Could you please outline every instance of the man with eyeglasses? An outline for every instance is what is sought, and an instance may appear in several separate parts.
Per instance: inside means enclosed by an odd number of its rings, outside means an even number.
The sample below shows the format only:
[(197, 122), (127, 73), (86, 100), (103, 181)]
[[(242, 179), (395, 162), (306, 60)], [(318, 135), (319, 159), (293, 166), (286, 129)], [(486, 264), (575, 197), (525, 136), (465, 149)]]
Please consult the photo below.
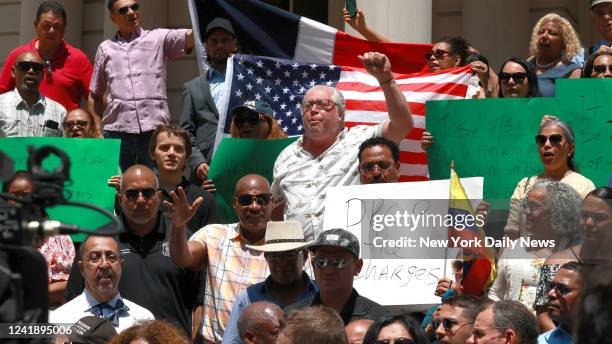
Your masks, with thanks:
[(385, 308), (373, 301), (360, 295), (353, 287), (354, 277), (359, 274), (363, 265), (363, 261), (359, 256), (360, 246), (356, 236), (345, 230), (338, 228), (324, 231), (318, 236), (315, 242), (309, 249), (312, 255), (312, 262), (316, 280), (320, 290), (317, 294), (299, 302), (293, 304), (285, 308), (285, 313), (311, 306), (322, 305), (332, 308), (340, 315), (345, 326), (354, 320), (363, 319), (376, 320), (386, 314)]
[(42, 95), (38, 90), (42, 79), (44, 66), (40, 57), (35, 52), (25, 52), (16, 57), (12, 70), (12, 75), (15, 79), (15, 88), (11, 91), (0, 95), (0, 137), (62, 136), (62, 132), (60, 126), (66, 113), (65, 108), (58, 103)]
[(183, 189), (179, 187), (178, 192), (171, 192), (172, 202), (164, 202), (167, 213), (172, 220), (172, 232), (170, 246), (172, 260), (180, 267), (187, 267), (197, 271), (204, 268), (208, 276), (204, 294), (204, 312), (202, 324), (202, 334), (206, 343), (216, 343), (221, 341), (224, 334), (224, 330), (230, 318), (230, 311), (238, 293), (251, 285), (265, 280), (268, 270), (268, 266), (264, 255), (245, 245), (263, 245), (267, 226), (273, 209), (274, 199), (270, 192), (269, 182), (261, 175), (251, 174), (243, 177), (237, 182), (232, 204), (239, 219), (239, 223), (227, 224), (211, 224), (201, 229), (187, 240), (185, 234), (186, 225), (202, 202), (201, 197), (193, 202), (189, 202)]
[(147, 309), (125, 298), (119, 293), (118, 288), (122, 273), (122, 266), (123, 262), (121, 253), (119, 249), (119, 244), (115, 238), (91, 235), (81, 244), (79, 251), (78, 267), (84, 280), (85, 290), (74, 299), (53, 311), (49, 314), (49, 322), (61, 324), (75, 323), (80, 319), (87, 316), (95, 316), (109, 320), (119, 333), (139, 321), (154, 320), (153, 314)]
[(612, 49), (612, 0), (591, 0), (590, 9), (591, 11), (592, 23), (596, 30), (600, 33), (602, 38), (596, 42), (594, 46), (589, 49), (589, 55), (599, 50), (608, 50)]
[(359, 184), (358, 161), (357, 154), (359, 145), (368, 138), (382, 136), (398, 144), (413, 127), (413, 119), (404, 95), (395, 81), (391, 72), (391, 65), (386, 55), (375, 52), (369, 52), (359, 57), (365, 68), (376, 81), (380, 87), (386, 103), (389, 119), (378, 125), (370, 126), (358, 126), (348, 129), (344, 125), (346, 109), (344, 97), (336, 88), (320, 85), (310, 88), (304, 96), (302, 104), (302, 120), (304, 128), (304, 135), (287, 147), (279, 154), (274, 167), (274, 179), (272, 190), (279, 204), (284, 202), (284, 217), (288, 220), (297, 220), (302, 223), (307, 240), (316, 238), (323, 228), (323, 216), (326, 192), (329, 187)]
[(464, 344), (470, 336), (472, 332), (474, 321), (484, 301), (478, 297), (470, 295), (457, 295), (444, 300), (439, 310), (437, 318), (432, 320), (433, 326), (438, 344)]
[(360, 145), (358, 154), (359, 160), (359, 171), (361, 184), (388, 183), (398, 182), (398, 178), (400, 173), (400, 156), (399, 147), (394, 142), (382, 137), (374, 137), (366, 140)]
[[(118, 237), (123, 265), (123, 274), (118, 286), (121, 294), (136, 303), (150, 310), (156, 318), (166, 320), (183, 330), (188, 337), (191, 333), (192, 311), (196, 304), (197, 292), (201, 284), (201, 277), (191, 269), (178, 269), (170, 256), (170, 221), (160, 210), (161, 200), (157, 176), (148, 166), (134, 165), (123, 174), (120, 185), (120, 198), (121, 212), (118, 216), (123, 228)], [(67, 285), (67, 299), (71, 299), (83, 291), (83, 280), (76, 271), (74, 263)], [(113, 227), (112, 223), (96, 229), (103, 232)], [(192, 233), (188, 231), (182, 234), (186, 236)]]
[(555, 344), (569, 344), (573, 343), (573, 334), (577, 330), (579, 301), (583, 287), (582, 276), (584, 267), (582, 263), (573, 261), (564, 264), (560, 267), (551, 284), (548, 293), (548, 299), (547, 307), (548, 313), (553, 321), (558, 324), (556, 328), (542, 334), (538, 338), (538, 344), (542, 343)]
[(539, 333), (537, 320), (534, 314), (526, 306), (519, 302), (507, 300), (503, 301), (487, 303), (482, 307), (475, 320), (472, 331), (472, 335), (468, 339), (466, 344), (494, 344), (498, 343), (521, 344), (535, 344)]
[(163, 29), (145, 30), (141, 28), (140, 15), (140, 5), (138, 0), (108, 0), (107, 5), (111, 19), (116, 25), (118, 30), (114, 37), (101, 42), (96, 53), (90, 87), (89, 111), (94, 114), (96, 119), (103, 121), (100, 127), (106, 138), (121, 138), (120, 159), (120, 166), (123, 172), (130, 166), (136, 164), (153, 166), (148, 150), (151, 133), (160, 125), (170, 123), (170, 116), (167, 102), (166, 85), (167, 61), (182, 57), (191, 52), (194, 45), (192, 29)]
[(237, 330), (240, 326), (238, 321), (242, 313), (249, 304), (262, 300), (271, 302), (281, 307), (286, 306), (315, 295), (319, 289), (304, 271), (304, 265), (308, 258), (308, 252), (305, 248), (313, 243), (310, 241), (305, 241), (300, 222), (295, 221), (288, 221), (284, 222), (269, 222), (266, 229), (264, 245), (246, 245), (252, 250), (263, 252), (269, 268), (270, 274), (265, 281), (250, 286), (238, 294), (234, 302), (230, 319), (226, 327), (222, 343), (229, 344), (242, 344), (242, 337)]

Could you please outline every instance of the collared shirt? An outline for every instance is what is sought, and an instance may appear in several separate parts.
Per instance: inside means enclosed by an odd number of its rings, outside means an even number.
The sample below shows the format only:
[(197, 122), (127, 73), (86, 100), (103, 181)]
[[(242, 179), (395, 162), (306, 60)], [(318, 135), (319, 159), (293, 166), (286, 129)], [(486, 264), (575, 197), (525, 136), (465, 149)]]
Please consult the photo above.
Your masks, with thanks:
[(382, 124), (373, 126), (357, 126), (350, 129), (346, 128), (338, 135), (335, 143), (319, 156), (315, 157), (302, 148), (303, 136), (287, 147), (279, 154), (274, 167), (274, 180), (271, 189), (278, 203), (285, 202), (284, 214), (286, 219), (300, 221), (303, 227), (306, 240), (314, 240), (323, 229), (323, 214), (327, 189), (334, 186), (353, 185), (360, 183), (358, 168), (358, 147), (365, 139), (382, 135)]
[(568, 333), (560, 326), (559, 326), (554, 329), (539, 335), (537, 342), (539, 344), (572, 344), (573, 340), (572, 336)]
[[(95, 315), (89, 310), (101, 302), (95, 299), (88, 290), (86, 290), (75, 298), (58, 308), (50, 312), (49, 317), (49, 323), (60, 324), (72, 324), (84, 317)], [(139, 321), (148, 320), (154, 320), (153, 314), (148, 310), (131, 301), (121, 297), (118, 292), (115, 297), (107, 303), (112, 307), (115, 307), (117, 301), (121, 299), (128, 308), (127, 314), (122, 314), (119, 318), (119, 323), (116, 330), (120, 332), (130, 327)]]
[(151, 31), (139, 29), (133, 33), (130, 41), (125, 41), (118, 32), (113, 39), (104, 40), (98, 48), (94, 62), (94, 69), (90, 86), (91, 93), (101, 97), (106, 94), (107, 105), (104, 111), (102, 122), (105, 130), (127, 133), (140, 133), (154, 130), (160, 125), (170, 123), (170, 118), (167, 101), (166, 87), (167, 59), (175, 59), (186, 55), (185, 48), (187, 29), (156, 29)]
[[(226, 327), (223, 339), (223, 344), (242, 344), (243, 342), (239, 335), (237, 327), (240, 315), (249, 304), (259, 301), (269, 301), (281, 307), (288, 306), (281, 303), (273, 297), (270, 288), (271, 280), (271, 276), (268, 276), (265, 281), (253, 285), (244, 290), (237, 296), (232, 309), (230, 319)], [(310, 278), (306, 272), (303, 272), (303, 279), (306, 285), (306, 288), (292, 303), (312, 297), (318, 292), (318, 287)]]
[[(45, 68), (44, 73), (44, 78), (41, 83), (39, 89), (43, 95), (59, 103), (69, 111), (78, 107), (81, 99), (87, 99), (92, 72), (92, 65), (87, 56), (80, 50), (62, 40), (58, 49)], [(12, 90), (15, 86), (15, 81), (11, 74), (11, 69), (17, 57), (24, 52), (33, 51), (37, 51), (38, 38), (34, 38), (32, 41), (16, 48), (7, 56), (0, 74), (0, 93), (4, 93)]]
[[(62, 129), (61, 125), (66, 114), (65, 108), (58, 103), (46, 97), (40, 95), (36, 103), (29, 107), (26, 101), (22, 98), (17, 89), (0, 95), (0, 137), (40, 137), (45, 136), (62, 137)], [(52, 128), (53, 124), (49, 124), (45, 125), (48, 121), (53, 121), (57, 124), (57, 128)]]
[(75, 257), (75, 247), (69, 235), (55, 235), (46, 238), (42, 246), (38, 250), (44, 257), (47, 263), (48, 277), (48, 281), (49, 283), (68, 280), (69, 275), (73, 261)]
[(197, 232), (188, 240), (198, 242), (205, 246), (207, 252), (206, 267), (208, 272), (207, 281), (205, 286), (204, 307), (202, 334), (207, 341), (216, 343), (221, 341), (227, 324), (229, 320), (232, 307), (238, 293), (253, 284), (263, 281), (268, 273), (268, 266), (262, 252), (250, 250), (244, 245), (249, 244), (239, 233), (238, 223), (225, 225), (219, 224), (208, 225)]
[(206, 73), (206, 77), (208, 82), (209, 82), (211, 95), (217, 109), (222, 109), (223, 92), (224, 88), (225, 80), (225, 74), (218, 71), (211, 67)]

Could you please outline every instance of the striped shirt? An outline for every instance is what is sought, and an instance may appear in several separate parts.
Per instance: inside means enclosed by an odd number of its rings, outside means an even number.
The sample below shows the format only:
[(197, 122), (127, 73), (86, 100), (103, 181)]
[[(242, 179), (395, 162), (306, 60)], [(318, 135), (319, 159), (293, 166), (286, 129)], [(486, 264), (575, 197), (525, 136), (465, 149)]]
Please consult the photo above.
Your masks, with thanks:
[[(226, 325), (230, 318), (230, 314), (234, 301), (239, 293), (250, 285), (264, 281), (268, 274), (268, 266), (263, 253), (250, 250), (244, 245), (249, 244), (240, 234), (238, 228), (238, 223), (225, 225), (219, 224), (208, 225), (191, 236), (190, 240), (202, 243), (207, 248), (207, 255), (206, 268), (208, 272), (205, 289), (202, 334), (207, 341), (217, 343), (221, 342)], [(263, 240), (257, 244), (264, 244)]]
[[(62, 124), (66, 111), (64, 107), (58, 103), (44, 96), (40, 95), (36, 103), (30, 108), (26, 102), (15, 88), (11, 91), (0, 95), (0, 137), (21, 137), (62, 136)], [(44, 125), (48, 120), (56, 122), (57, 128), (54, 129)]]

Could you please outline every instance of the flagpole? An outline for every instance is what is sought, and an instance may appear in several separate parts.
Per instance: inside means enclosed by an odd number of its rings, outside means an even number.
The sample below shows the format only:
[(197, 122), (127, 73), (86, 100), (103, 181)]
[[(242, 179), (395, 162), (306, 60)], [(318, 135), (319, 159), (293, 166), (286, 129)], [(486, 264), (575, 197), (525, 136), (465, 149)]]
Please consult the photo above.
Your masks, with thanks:
[[(451, 160), (450, 167), (450, 175), (449, 182), (450, 180), (449, 187), (449, 200), (448, 209), (450, 209), (451, 203), (451, 192), (452, 180), (454, 168), (454, 160)], [(443, 272), (443, 276), (447, 278), (447, 272), (448, 252), (448, 243), (445, 247), (445, 254)], [(447, 233), (447, 237), (448, 239), (448, 235)]]

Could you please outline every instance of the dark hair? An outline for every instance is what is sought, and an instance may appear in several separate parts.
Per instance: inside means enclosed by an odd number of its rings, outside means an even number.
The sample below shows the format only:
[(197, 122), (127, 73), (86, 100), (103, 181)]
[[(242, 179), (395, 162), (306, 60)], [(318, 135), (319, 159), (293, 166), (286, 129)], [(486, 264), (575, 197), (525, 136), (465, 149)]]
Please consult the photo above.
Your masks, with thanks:
[(479, 53), (474, 53), (470, 52), (466, 60), (466, 64), (469, 64), (476, 61), (480, 61), (484, 63), (488, 66), (490, 65), (489, 60), (483, 55)]
[(283, 331), (287, 336), (293, 339), (292, 343), (297, 344), (345, 344), (349, 342), (345, 331), (343, 322), (338, 313), (331, 308), (324, 306), (315, 306), (292, 311), (288, 316)]
[(502, 73), (503, 69), (508, 62), (512, 62), (518, 64), (525, 69), (527, 75), (528, 87), (528, 91), (527, 96), (528, 98), (541, 96), (539, 88), (538, 77), (533, 66), (522, 59), (516, 58), (511, 58), (503, 62), (499, 70), (498, 77), (498, 82), (500, 91), (499, 94), (499, 98), (504, 98), (502, 85), (502, 81), (500, 75)]
[(608, 201), (612, 200), (612, 188), (610, 187), (598, 187), (589, 193), (585, 198), (591, 196), (593, 196), (599, 198), (603, 200), (607, 200), (608, 202), (606, 203), (611, 203)]
[(40, 17), (45, 13), (50, 12), (53, 14), (62, 18), (64, 23), (64, 26), (67, 25), (67, 17), (66, 12), (64, 8), (61, 4), (56, 1), (45, 1), (38, 7), (36, 15), (36, 22), (40, 21)]
[(590, 55), (587, 60), (584, 67), (581, 78), (591, 78), (591, 75), (593, 71), (594, 63), (595, 59), (600, 56), (605, 55), (612, 56), (612, 52), (605, 50), (607, 51), (598, 51)]
[(191, 138), (186, 130), (182, 128), (178, 127), (174, 125), (160, 125), (151, 135), (149, 147), (151, 155), (155, 152), (157, 142), (156, 141), (158, 136), (162, 133), (167, 133), (169, 137), (171, 135), (176, 136), (182, 139), (185, 146), (186, 158), (187, 161), (191, 155), (192, 151)]
[(415, 319), (407, 315), (387, 315), (374, 322), (368, 329), (363, 340), (363, 344), (373, 344), (376, 340), (381, 330), (388, 325), (395, 323), (400, 323), (408, 332), (414, 341), (415, 344), (430, 344), (420, 325)]
[(107, 3), (107, 7), (108, 9), (112, 14), (114, 5), (118, 0), (108, 0)]
[(582, 274), (584, 268), (584, 264), (580, 262), (576, 261), (572, 261), (565, 263), (558, 268), (560, 269), (564, 269), (576, 272), (580, 274)]
[(493, 326), (501, 331), (511, 329), (517, 334), (520, 344), (536, 344), (539, 334), (538, 323), (534, 314), (524, 305), (517, 301), (505, 300), (487, 304), (481, 308), (481, 312), (489, 308), (491, 308), (493, 312)]
[(121, 250), (121, 246), (117, 238), (118, 237), (111, 237), (92, 234), (86, 237), (80, 244), (78, 251), (77, 260), (82, 260), (85, 250), (85, 245), (90, 239), (97, 238), (110, 238), (114, 240), (117, 246), (118, 254)]
[(455, 307), (463, 308), (465, 316), (469, 321), (473, 322), (478, 314), (480, 308), (486, 303), (491, 301), (476, 296), (464, 294), (450, 297), (443, 302), (443, 305), (447, 305)]
[(383, 137), (372, 137), (362, 142), (359, 147), (358, 158), (360, 163), (362, 159), (362, 154), (365, 149), (370, 147), (377, 146), (384, 146), (388, 147), (391, 152), (394, 162), (398, 162), (400, 158), (400, 153), (398, 145), (394, 142), (390, 140)]
[(538, 131), (538, 135), (542, 130), (544, 128), (552, 125), (556, 125), (562, 129), (563, 135), (567, 141), (569, 143), (574, 145), (574, 150), (573, 154), (567, 156), (567, 164), (569, 169), (575, 172), (579, 172), (577, 164), (574, 158), (575, 154), (576, 154), (575, 139), (574, 133), (572, 127), (568, 123), (558, 119), (543, 122)]
[(465, 38), (458, 36), (453, 37), (443, 37), (439, 39), (436, 43), (446, 43), (450, 45), (450, 49), (452, 54), (460, 56), (460, 62), (459, 66), (465, 66), (467, 63), (467, 59), (470, 54), (469, 51), (470, 44)]
[(2, 188), (2, 192), (9, 192), (10, 185), (18, 179), (26, 179), (32, 183), (32, 178), (31, 174), (27, 171), (23, 170), (18, 170), (12, 175), (10, 179), (3, 183)]
[(596, 344), (609, 342), (612, 335), (612, 307), (610, 307), (610, 301), (612, 298), (612, 262), (604, 262), (585, 269), (584, 285), (581, 294), (581, 300), (578, 316), (578, 324), (576, 334), (574, 338), (576, 343), (585, 344)]

